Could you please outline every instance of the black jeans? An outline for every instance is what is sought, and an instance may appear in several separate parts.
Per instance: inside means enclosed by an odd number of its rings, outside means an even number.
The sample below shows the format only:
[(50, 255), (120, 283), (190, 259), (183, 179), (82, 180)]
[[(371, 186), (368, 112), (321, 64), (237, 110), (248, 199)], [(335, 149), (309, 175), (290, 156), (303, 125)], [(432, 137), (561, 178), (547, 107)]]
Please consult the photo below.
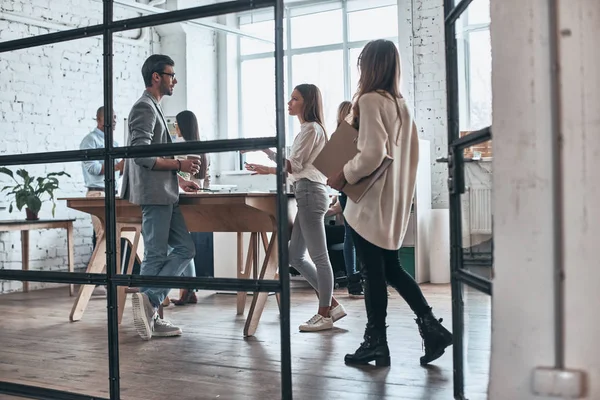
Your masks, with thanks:
[(365, 303), (369, 325), (376, 329), (385, 329), (385, 321), (387, 313), (387, 299), (386, 281), (399, 293), (418, 317), (422, 316), (431, 310), (420, 288), (414, 279), (404, 270), (400, 264), (397, 251), (383, 249), (369, 242), (353, 231), (354, 241), (359, 262), (361, 262), (364, 285)]

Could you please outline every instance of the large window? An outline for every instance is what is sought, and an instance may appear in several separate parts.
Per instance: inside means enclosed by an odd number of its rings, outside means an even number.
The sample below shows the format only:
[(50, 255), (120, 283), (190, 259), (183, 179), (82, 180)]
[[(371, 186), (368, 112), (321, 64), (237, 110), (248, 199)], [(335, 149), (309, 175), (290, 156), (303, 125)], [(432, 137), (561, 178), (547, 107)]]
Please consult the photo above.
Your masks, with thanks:
[[(303, 83), (312, 83), (318, 86), (322, 94), (324, 103), (325, 125), (329, 134), (335, 129), (337, 108), (340, 102), (352, 99), (358, 79), (356, 61), (363, 46), (371, 39), (386, 38), (397, 43), (398, 15), (396, 0), (346, 0), (314, 2), (310, 5), (289, 5), (285, 11), (284, 27), (285, 71), (284, 82), (287, 100), (295, 85)], [(274, 45), (253, 39), (241, 38), (239, 56), (240, 123), (239, 128), (240, 137), (275, 136), (274, 57)], [(271, 11), (241, 15), (239, 19), (240, 29), (265, 39), (274, 40), (274, 27)], [(296, 118), (288, 117), (286, 124), (287, 141), (289, 146), (300, 127)], [(260, 153), (248, 153), (244, 157), (247, 162), (266, 163), (266, 157)]]
[(492, 125), (491, 51), (490, 34), (490, 0), (474, 0), (457, 23), (457, 38), (459, 54), (460, 126), (461, 131), (472, 131)]
[[(340, 102), (346, 99), (344, 88), (344, 63), (342, 50), (333, 50), (316, 53), (309, 53), (294, 55), (292, 59), (293, 70), (292, 75), (292, 81), (294, 85), (305, 83), (311, 83), (317, 85), (321, 91), (323, 96), (325, 124), (326, 128), (329, 133), (334, 132), (336, 125), (336, 118), (337, 108)], [(301, 129), (297, 118), (293, 118), (292, 128), (292, 132), (297, 132)]]

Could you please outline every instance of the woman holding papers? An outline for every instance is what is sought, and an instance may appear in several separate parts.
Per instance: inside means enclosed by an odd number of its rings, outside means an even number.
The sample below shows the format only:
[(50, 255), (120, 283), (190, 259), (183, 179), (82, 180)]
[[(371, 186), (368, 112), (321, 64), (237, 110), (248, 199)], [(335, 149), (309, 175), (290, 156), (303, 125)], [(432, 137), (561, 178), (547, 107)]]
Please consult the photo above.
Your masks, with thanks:
[(376, 171), (388, 155), (394, 160), (357, 203), (349, 198), (343, 215), (354, 231), (354, 241), (358, 258), (362, 265), (364, 281), (365, 302), (368, 319), (363, 342), (355, 353), (346, 355), (345, 362), (349, 364), (365, 364), (375, 360), (377, 366), (390, 366), (390, 356), (386, 334), (386, 312), (387, 306), (386, 281), (398, 291), (416, 315), (416, 322), (424, 342), (425, 354), (420, 360), (422, 366), (440, 357), (452, 342), (452, 335), (433, 314), (417, 283), (400, 265), (398, 255), (407, 227), (414, 193), (418, 160), (418, 139), (417, 130), (406, 103), (399, 90), (400, 80), (400, 61), (398, 52), (393, 42), (386, 40), (374, 40), (365, 46), (358, 59), (360, 76), (353, 109), (353, 124), (358, 130), (357, 148), (358, 152), (354, 158), (347, 162), (341, 171), (328, 179), (328, 184), (338, 190), (343, 190), (345, 186), (354, 184)]
[[(324, 220), (329, 204), (329, 199), (326, 183), (326, 177), (311, 164), (328, 141), (323, 124), (323, 108), (320, 90), (313, 84), (301, 84), (293, 90), (288, 106), (289, 114), (298, 118), (301, 125), (301, 132), (295, 137), (289, 157), (285, 162), (287, 172), (294, 181), (294, 189), (298, 210), (290, 239), (289, 252), (290, 265), (300, 273), (318, 293), (319, 305), (317, 313), (299, 327), (300, 331), (312, 332), (331, 329), (335, 321), (347, 315), (344, 309), (333, 297), (333, 274), (327, 249)], [(246, 164), (247, 169), (259, 174), (275, 174), (276, 168), (255, 164)], [(307, 259), (305, 255), (307, 248), (312, 262)], [(274, 154), (271, 150), (265, 151), (271, 158)]]

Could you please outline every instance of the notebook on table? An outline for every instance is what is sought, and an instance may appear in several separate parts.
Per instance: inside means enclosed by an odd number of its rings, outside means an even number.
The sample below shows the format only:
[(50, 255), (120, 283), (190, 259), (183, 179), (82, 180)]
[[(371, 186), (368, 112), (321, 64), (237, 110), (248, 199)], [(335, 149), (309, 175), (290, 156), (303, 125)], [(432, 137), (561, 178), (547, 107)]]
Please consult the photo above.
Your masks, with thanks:
[[(353, 158), (358, 152), (357, 147), (358, 131), (345, 121), (343, 120), (312, 164), (327, 177), (329, 177), (341, 171), (346, 163)], [(378, 168), (370, 175), (363, 178), (355, 184), (348, 184), (344, 187), (343, 191), (353, 202), (357, 203), (363, 198), (366, 193), (382, 175), (392, 162), (393, 158), (386, 156)]]

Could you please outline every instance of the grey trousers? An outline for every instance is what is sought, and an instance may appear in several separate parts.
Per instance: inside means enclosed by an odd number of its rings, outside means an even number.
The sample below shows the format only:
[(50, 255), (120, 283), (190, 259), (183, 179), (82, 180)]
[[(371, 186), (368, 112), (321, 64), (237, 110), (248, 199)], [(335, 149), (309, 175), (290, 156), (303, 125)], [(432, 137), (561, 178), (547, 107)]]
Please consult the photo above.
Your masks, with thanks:
[[(144, 243), (144, 259), (141, 265), (140, 275), (151, 276), (180, 276), (185, 272), (190, 270), (189, 266), (195, 255), (195, 247), (178, 204), (178, 203), (170, 205), (142, 205), (142, 232)], [(158, 307), (164, 300), (171, 288), (155, 288), (143, 287), (139, 290), (148, 296), (154, 307)], [(168, 251), (170, 246), (173, 251)]]
[[(333, 292), (333, 273), (327, 249), (324, 220), (325, 214), (329, 206), (329, 198), (325, 184), (313, 182), (306, 179), (301, 179), (295, 183), (295, 194), (298, 210), (293, 226), (289, 248), (290, 265), (300, 273), (319, 294), (319, 307), (325, 307), (330, 306)], [(312, 263), (306, 256), (307, 249)]]

